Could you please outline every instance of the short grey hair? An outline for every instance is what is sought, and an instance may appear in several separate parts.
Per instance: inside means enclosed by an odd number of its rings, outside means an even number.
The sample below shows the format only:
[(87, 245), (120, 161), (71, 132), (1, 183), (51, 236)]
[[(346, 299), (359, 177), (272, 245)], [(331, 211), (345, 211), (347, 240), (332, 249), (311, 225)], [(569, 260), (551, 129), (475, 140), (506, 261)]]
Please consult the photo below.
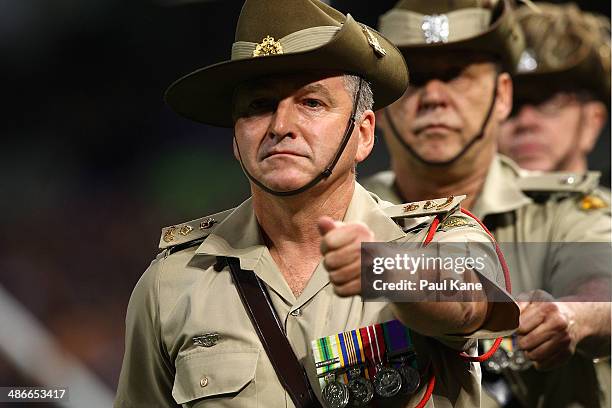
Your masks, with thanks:
[(360, 118), (366, 110), (372, 110), (374, 102), (373, 93), (370, 83), (356, 75), (345, 74), (343, 77), (346, 89), (353, 101), (359, 88), (359, 82), (361, 78), (361, 90), (357, 104), (356, 115), (355, 113), (356, 120)]

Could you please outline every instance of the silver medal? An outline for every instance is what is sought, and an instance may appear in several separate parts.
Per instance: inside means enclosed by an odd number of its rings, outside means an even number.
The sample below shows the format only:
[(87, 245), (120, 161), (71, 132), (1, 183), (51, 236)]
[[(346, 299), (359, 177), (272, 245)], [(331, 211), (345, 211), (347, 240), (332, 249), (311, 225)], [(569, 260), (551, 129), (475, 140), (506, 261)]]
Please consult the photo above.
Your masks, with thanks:
[(500, 347), (496, 351), (491, 357), (484, 362), (484, 366), (487, 371), (494, 374), (499, 374), (504, 369), (508, 367), (510, 363), (508, 356), (505, 350)]
[(399, 372), (392, 368), (379, 366), (377, 373), (374, 378), (374, 387), (377, 394), (383, 397), (392, 397), (398, 394), (402, 386), (402, 378)]
[(326, 384), (322, 391), (322, 396), (325, 402), (329, 408), (344, 408), (348, 405), (349, 399), (349, 390), (347, 386), (342, 382), (336, 380), (334, 374), (330, 374), (325, 378)]
[(519, 371), (523, 371), (531, 367), (531, 361), (527, 358), (522, 350), (514, 350), (512, 354), (509, 359), (509, 366), (512, 370)]
[(420, 384), (420, 375), (418, 371), (414, 368), (407, 365), (403, 365), (399, 370), (402, 377), (403, 384), (402, 389), (402, 393), (409, 395), (413, 394), (417, 391)]
[(366, 406), (370, 402), (371, 402), (374, 396), (374, 390), (372, 384), (366, 379), (360, 376), (360, 368), (352, 369), (350, 373), (351, 379), (348, 385), (348, 389), (349, 389), (351, 406), (355, 407), (359, 407)]

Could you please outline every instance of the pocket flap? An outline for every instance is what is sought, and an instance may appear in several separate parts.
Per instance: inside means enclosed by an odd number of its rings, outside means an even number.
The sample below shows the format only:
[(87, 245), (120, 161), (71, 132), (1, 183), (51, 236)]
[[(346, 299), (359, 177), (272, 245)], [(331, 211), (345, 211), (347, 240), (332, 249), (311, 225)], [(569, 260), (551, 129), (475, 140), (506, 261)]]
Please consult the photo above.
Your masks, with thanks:
[(259, 353), (256, 349), (243, 351), (203, 351), (187, 355), (177, 361), (176, 366), (176, 374), (172, 392), (173, 397), (179, 405), (196, 399), (224, 394), (237, 393), (254, 379)]

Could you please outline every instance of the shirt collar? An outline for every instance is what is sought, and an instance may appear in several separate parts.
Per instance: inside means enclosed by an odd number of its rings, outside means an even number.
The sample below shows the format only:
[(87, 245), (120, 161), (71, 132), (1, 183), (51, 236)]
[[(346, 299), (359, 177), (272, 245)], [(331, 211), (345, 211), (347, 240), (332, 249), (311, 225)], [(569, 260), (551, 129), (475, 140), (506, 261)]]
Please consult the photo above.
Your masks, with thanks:
[(344, 218), (343, 222), (364, 222), (373, 232), (377, 242), (388, 242), (396, 240), (405, 236), (403, 230), (388, 216), (384, 213), (383, 208), (392, 204), (381, 201), (371, 194), (358, 183), (356, 183), (353, 197)]
[(207, 255), (231, 257), (235, 257), (240, 259), (240, 264), (243, 269), (253, 269), (258, 262), (265, 248), (264, 242), (260, 232), (259, 226), (252, 207), (252, 198), (248, 198), (217, 226), (213, 233), (208, 236), (196, 250), (196, 254), (201, 255)]
[(472, 211), (475, 215), (481, 219), (490, 214), (503, 213), (517, 209), (533, 201), (522, 192), (517, 182), (518, 177), (521, 170), (513, 161), (506, 157), (501, 155), (496, 155), (491, 164), (488, 171), (483, 188), (474, 205)]

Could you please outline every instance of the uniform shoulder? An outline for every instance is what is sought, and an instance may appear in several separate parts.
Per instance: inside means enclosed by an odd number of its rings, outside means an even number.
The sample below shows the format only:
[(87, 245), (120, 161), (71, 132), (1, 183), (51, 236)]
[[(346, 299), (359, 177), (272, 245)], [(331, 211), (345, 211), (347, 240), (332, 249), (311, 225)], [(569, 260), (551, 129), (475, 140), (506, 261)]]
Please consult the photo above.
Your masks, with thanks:
[(439, 220), (435, 231), (447, 232), (457, 228), (482, 229), (477, 220), (471, 215), (465, 214), (461, 209), (461, 202), (466, 198), (465, 194), (460, 196), (452, 196), (444, 198), (434, 199), (405, 203), (398, 205), (389, 204), (381, 209), (386, 215), (392, 219), (403, 229), (405, 233), (416, 234), (423, 233), (432, 223), (435, 219)]
[(564, 172), (540, 172), (521, 170), (517, 179), (517, 183), (520, 189), (527, 195), (538, 201), (547, 201), (552, 199), (556, 201), (563, 202), (568, 206), (581, 211), (590, 211), (610, 208), (609, 192), (599, 186), (600, 173), (596, 171), (588, 171), (584, 173)]
[(600, 173), (595, 171), (588, 171), (584, 173), (564, 172), (543, 172), (529, 171), (521, 169), (518, 173), (517, 184), (522, 191), (526, 193), (565, 193), (585, 195), (590, 193), (597, 189), (600, 177)]
[(405, 203), (397, 205), (390, 205), (383, 208), (383, 211), (386, 215), (395, 220), (405, 218), (413, 218), (437, 215), (439, 214), (448, 215), (455, 212), (460, 208), (460, 204), (466, 197), (464, 194), (459, 196), (451, 196), (444, 198), (427, 200)]
[(232, 213), (234, 209), (229, 209), (224, 211), (179, 224), (169, 226), (162, 228), (159, 244), (159, 249), (166, 250), (173, 252), (198, 244), (214, 231), (219, 224)]

